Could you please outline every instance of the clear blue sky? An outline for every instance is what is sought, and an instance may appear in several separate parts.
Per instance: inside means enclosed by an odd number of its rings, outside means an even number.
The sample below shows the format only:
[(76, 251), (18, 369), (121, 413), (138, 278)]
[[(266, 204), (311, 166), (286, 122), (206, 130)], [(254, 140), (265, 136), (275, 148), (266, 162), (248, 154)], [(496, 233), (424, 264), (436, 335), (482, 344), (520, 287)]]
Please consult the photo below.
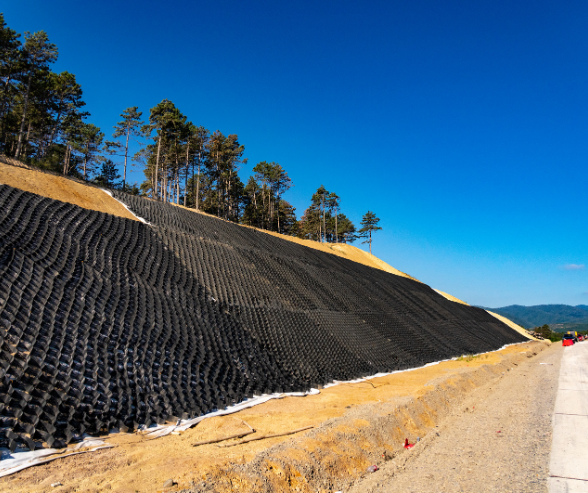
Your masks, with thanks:
[(375, 236), (374, 254), (429, 284), (475, 304), (493, 307), (515, 304), (588, 304), (587, 156), (588, 152), (588, 3), (584, 1), (499, 0), (455, 1), (300, 1), (296, 2), (242, 1), (133, 1), (3, 0), (0, 7), (8, 25), (19, 32), (45, 30), (61, 52), (53, 70), (74, 72), (83, 88), (90, 120), (109, 134), (124, 108), (137, 105), (145, 113), (164, 98), (171, 99), (195, 124), (239, 135), (250, 164), (240, 172), (244, 181), (257, 161), (278, 161), (289, 173), (296, 186), (286, 196), (301, 216), (314, 190), (322, 184), (341, 196), (343, 210), (357, 225), (367, 210), (376, 212), (384, 229)]

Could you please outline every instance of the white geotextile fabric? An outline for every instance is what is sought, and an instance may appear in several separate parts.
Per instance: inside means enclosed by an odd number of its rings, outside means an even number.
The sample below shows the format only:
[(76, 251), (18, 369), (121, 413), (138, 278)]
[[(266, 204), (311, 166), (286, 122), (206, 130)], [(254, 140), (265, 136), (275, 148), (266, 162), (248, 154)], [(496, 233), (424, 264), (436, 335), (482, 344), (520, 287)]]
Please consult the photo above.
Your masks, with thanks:
[(305, 392), (280, 393), (268, 394), (264, 394), (260, 396), (249, 399), (233, 406), (228, 407), (227, 409), (214, 412), (189, 420), (181, 420), (175, 425), (162, 425), (149, 428), (145, 430), (149, 437), (158, 438), (175, 432), (184, 431), (195, 425), (204, 419), (211, 417), (220, 416), (234, 413), (266, 402), (273, 399), (280, 399), (286, 397), (303, 397), (307, 395), (315, 395), (320, 393), (318, 389), (311, 389)]
[[(69, 456), (114, 447), (99, 439), (88, 437), (81, 442), (71, 447), (63, 449), (44, 449), (33, 451), (19, 451), (11, 454), (7, 448), (0, 448), (0, 478), (14, 473), (26, 468), (45, 463), (57, 459)], [(306, 392), (264, 394), (247, 400), (223, 410), (216, 411), (190, 420), (181, 420), (175, 425), (162, 425), (143, 428), (143, 433), (151, 438), (159, 438), (177, 432), (184, 431), (195, 425), (206, 418), (231, 414), (266, 402), (273, 399), (280, 399), (286, 397), (301, 397), (319, 394), (319, 390), (313, 388)], [(358, 383), (393, 374), (407, 372), (435, 365), (445, 361), (457, 360), (457, 356), (449, 359), (429, 363), (420, 367), (386, 373), (378, 373), (367, 377), (346, 381), (335, 381), (323, 387), (326, 388), (341, 384)], [(499, 351), (509, 346), (524, 343), (514, 343), (505, 345), (494, 351)]]
[(102, 449), (114, 447), (99, 439), (89, 437), (70, 447), (63, 449), (43, 449), (32, 451), (17, 451), (12, 454), (8, 448), (0, 448), (0, 478), (12, 474), (29, 467), (49, 462), (53, 460), (73, 455), (96, 451)]
[(151, 225), (149, 222), (133, 213), (126, 204), (115, 198), (111, 192), (109, 190), (105, 189), (100, 189), (109, 195), (112, 198), (119, 203), (132, 215), (142, 222), (146, 224)]

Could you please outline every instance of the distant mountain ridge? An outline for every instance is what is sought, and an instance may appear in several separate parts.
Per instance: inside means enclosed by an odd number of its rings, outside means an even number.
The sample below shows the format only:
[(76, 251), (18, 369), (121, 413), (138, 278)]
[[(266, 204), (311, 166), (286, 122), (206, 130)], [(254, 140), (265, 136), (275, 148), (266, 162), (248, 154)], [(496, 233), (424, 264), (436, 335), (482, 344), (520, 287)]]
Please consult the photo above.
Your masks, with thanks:
[(588, 305), (579, 305), (575, 306), (559, 304), (545, 305), (528, 306), (514, 305), (497, 308), (485, 308), (510, 319), (514, 322), (526, 328), (530, 328), (547, 324), (561, 326), (564, 328), (569, 324), (575, 325), (579, 324), (583, 325), (588, 324)]

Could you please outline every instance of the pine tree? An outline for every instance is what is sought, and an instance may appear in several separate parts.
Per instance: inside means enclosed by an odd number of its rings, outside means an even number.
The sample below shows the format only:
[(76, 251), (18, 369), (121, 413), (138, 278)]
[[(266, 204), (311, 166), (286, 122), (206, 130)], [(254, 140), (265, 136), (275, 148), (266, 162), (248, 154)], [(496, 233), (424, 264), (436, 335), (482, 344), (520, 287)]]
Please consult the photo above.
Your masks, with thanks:
[(83, 160), (83, 179), (86, 180), (89, 173), (93, 171), (94, 167), (102, 158), (99, 154), (104, 137), (104, 133), (100, 131), (100, 128), (93, 124), (89, 124), (83, 123), (80, 132), (79, 140), (77, 144), (77, 148), (81, 155)]
[(27, 68), (26, 75), (26, 89), (24, 89), (23, 106), (20, 128), (18, 134), (18, 143), (15, 156), (18, 160), (22, 149), (24, 130), (29, 102), (30, 90), (34, 75), (47, 68), (48, 64), (56, 60), (58, 53), (57, 48), (54, 44), (50, 43), (47, 35), (43, 30), (32, 34), (28, 32), (25, 33), (25, 44), (23, 48), (23, 56), (24, 62)]
[(1, 137), (1, 143), (4, 144), (6, 127), (5, 115), (8, 111), (9, 103), (10, 98), (15, 91), (15, 86), (18, 76), (23, 68), (21, 47), (21, 43), (19, 40), (20, 34), (8, 27), (4, 20), (4, 15), (0, 12), (0, 79), (2, 82), (0, 89), (0, 121), (2, 122)]
[(377, 226), (380, 219), (376, 217), (375, 213), (368, 211), (363, 217), (361, 223), (360, 223), (363, 227), (359, 230), (359, 234), (360, 238), (365, 238), (367, 239), (361, 243), (368, 243), (369, 245), (370, 255), (372, 252), (372, 233), (382, 229), (382, 227)]
[(124, 147), (122, 144), (115, 146), (117, 147), (124, 148), (124, 162), (122, 187), (124, 191), (126, 187), (126, 177), (128, 154), (129, 142), (130, 138), (141, 136), (143, 135), (141, 130), (144, 124), (141, 119), (142, 113), (138, 111), (138, 106), (126, 108), (120, 116), (124, 118), (114, 126), (115, 131), (112, 138), (118, 138), (123, 137), (125, 141)]
[(115, 181), (121, 178), (117, 171), (115, 164), (110, 160), (105, 160), (101, 166), (101, 171), (99, 175), (95, 177), (94, 181), (99, 185), (109, 188), (117, 188), (119, 184)]

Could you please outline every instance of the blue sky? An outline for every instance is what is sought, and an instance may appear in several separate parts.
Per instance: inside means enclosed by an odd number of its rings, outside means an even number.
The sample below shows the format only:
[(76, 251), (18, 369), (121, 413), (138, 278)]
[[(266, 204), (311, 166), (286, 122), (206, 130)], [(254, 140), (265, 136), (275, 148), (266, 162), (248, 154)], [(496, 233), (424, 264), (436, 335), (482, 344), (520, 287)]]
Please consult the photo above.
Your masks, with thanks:
[[(493, 307), (515, 304), (588, 304), (588, 230), (586, 226), (588, 162), (588, 3), (580, 1), (433, 1), (313, 2), (221, 1), (211, 2), (4, 0), (0, 8), (8, 25), (19, 32), (45, 30), (61, 52), (53, 70), (73, 72), (82, 85), (90, 119), (108, 134), (124, 108), (137, 105), (147, 116), (149, 108), (168, 97), (197, 125), (238, 135), (250, 162), (240, 173), (244, 182), (257, 161), (277, 161), (288, 171), (296, 186), (285, 196), (301, 215), (320, 184), (341, 196), (343, 210), (357, 225), (367, 210), (376, 212), (384, 229), (374, 237), (374, 255), (423, 281), (474, 304)], [(130, 178), (141, 182), (140, 172)]]

